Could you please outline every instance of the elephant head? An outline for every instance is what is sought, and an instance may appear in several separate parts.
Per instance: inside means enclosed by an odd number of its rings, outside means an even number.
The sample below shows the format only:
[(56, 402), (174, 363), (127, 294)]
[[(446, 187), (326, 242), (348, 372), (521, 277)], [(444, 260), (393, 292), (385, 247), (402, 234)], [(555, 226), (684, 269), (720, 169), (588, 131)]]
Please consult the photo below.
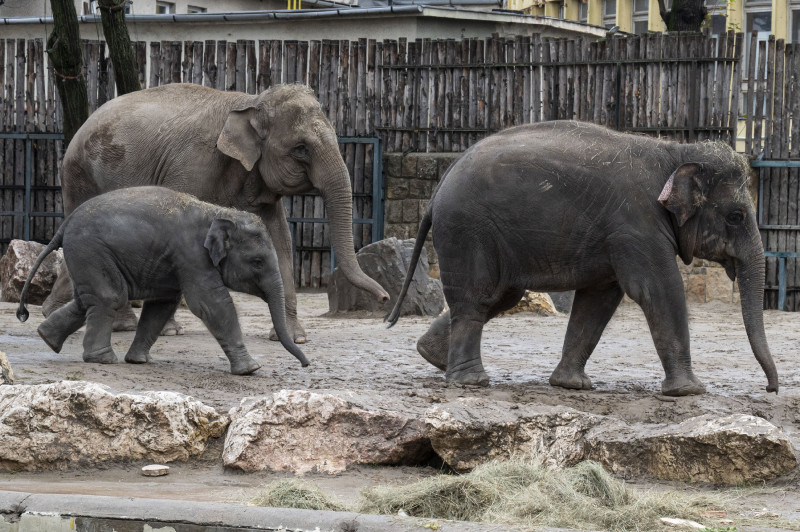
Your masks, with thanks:
[(260, 297), (268, 304), (274, 327), (282, 345), (300, 361), (305, 368), (309, 363), (304, 354), (291, 338), (286, 325), (285, 306), (283, 286), (278, 264), (277, 254), (262, 222), (256, 217), (233, 220), (218, 218), (213, 221), (206, 235), (204, 245), (214, 266), (220, 271), (225, 286), (231, 289)]
[(279, 195), (288, 195), (306, 192), (316, 187), (322, 195), (329, 215), (333, 248), (341, 270), (353, 285), (372, 293), (382, 303), (390, 298), (383, 288), (360, 269), (355, 257), (352, 221), (352, 195), (349, 172), (339, 152), (336, 133), (309, 87), (295, 84), (275, 86), (230, 111), (216, 145), (225, 154), (239, 161), (249, 171), (256, 167), (269, 191)]
[(767, 392), (778, 392), (777, 371), (766, 340), (763, 321), (763, 299), (765, 275), (765, 258), (754, 206), (748, 187), (750, 169), (746, 159), (724, 143), (711, 142), (683, 146), (685, 162), (672, 173), (658, 198), (660, 203), (671, 213), (676, 232), (680, 258), (688, 265), (694, 256), (722, 264), (731, 280), (738, 279), (744, 324), (754, 354), (768, 378)]

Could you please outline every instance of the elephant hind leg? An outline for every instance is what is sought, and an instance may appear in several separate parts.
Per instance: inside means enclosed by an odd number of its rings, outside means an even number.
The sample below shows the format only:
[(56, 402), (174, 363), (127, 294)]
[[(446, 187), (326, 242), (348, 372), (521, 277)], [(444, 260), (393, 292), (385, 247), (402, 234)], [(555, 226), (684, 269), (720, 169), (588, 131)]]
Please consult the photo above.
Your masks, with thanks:
[(79, 329), (86, 322), (86, 314), (84, 310), (80, 308), (76, 300), (72, 300), (71, 302), (51, 313), (40, 325), (37, 330), (39, 335), (54, 352), (59, 353), (68, 337)]
[(149, 352), (165, 325), (172, 317), (180, 301), (180, 297), (168, 299), (158, 300), (148, 300), (144, 302), (140, 319), (138, 323), (134, 340), (125, 357), (126, 362), (139, 364), (148, 362), (150, 358)]
[(571, 389), (591, 389), (593, 384), (585, 372), (585, 366), (604, 330), (617, 308), (623, 297), (623, 290), (617, 282), (598, 288), (576, 290), (563, 348), (561, 360), (549, 379), (550, 385)]
[[(424, 359), (441, 370), (447, 370), (448, 355), (450, 340), (450, 311), (448, 310), (435, 319), (427, 331), (417, 342), (417, 350)], [(499, 302), (490, 309), (486, 321), (495, 317), (500, 313), (511, 308), (516, 305), (524, 294), (524, 290), (513, 289), (506, 292)]]

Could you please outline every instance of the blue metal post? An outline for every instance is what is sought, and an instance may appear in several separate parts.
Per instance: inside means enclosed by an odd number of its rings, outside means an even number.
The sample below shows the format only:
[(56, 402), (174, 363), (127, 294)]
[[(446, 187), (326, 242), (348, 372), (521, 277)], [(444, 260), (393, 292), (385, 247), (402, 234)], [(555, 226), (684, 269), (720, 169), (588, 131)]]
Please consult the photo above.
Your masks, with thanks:
[(779, 259), (779, 279), (778, 302), (778, 310), (785, 311), (785, 304), (787, 287), (786, 272), (786, 257), (782, 256)]

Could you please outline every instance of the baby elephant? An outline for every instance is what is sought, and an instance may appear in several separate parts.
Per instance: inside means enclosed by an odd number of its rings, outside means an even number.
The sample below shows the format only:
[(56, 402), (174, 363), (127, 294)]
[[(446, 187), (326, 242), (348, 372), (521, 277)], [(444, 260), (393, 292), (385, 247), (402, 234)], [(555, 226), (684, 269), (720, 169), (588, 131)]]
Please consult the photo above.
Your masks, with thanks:
[(282, 345), (306, 366), (310, 363), (288, 334), (285, 317), (284, 292), (275, 251), (263, 223), (255, 215), (202, 202), (192, 196), (160, 187), (137, 187), (114, 191), (92, 198), (81, 205), (63, 222), (54, 238), (37, 258), (23, 289), (17, 316), (23, 323), (28, 317), (25, 301), (29, 285), (37, 269), (48, 254), (63, 245), (65, 260), (73, 281), (74, 292), (72, 301), (49, 316), (38, 328), (38, 333), (55, 352), (59, 352), (68, 336), (87, 323), (83, 358), (85, 362), (117, 363), (110, 341), (115, 314), (131, 299), (143, 299), (144, 303), (134, 340), (124, 359), (130, 363), (145, 363), (150, 359), (149, 351), (165, 323), (173, 315), (183, 295), (190, 310), (201, 319), (220, 344), (231, 364), (231, 372), (236, 375), (251, 374), (260, 367), (245, 348), (235, 308), (227, 288), (259, 296), (266, 301)]

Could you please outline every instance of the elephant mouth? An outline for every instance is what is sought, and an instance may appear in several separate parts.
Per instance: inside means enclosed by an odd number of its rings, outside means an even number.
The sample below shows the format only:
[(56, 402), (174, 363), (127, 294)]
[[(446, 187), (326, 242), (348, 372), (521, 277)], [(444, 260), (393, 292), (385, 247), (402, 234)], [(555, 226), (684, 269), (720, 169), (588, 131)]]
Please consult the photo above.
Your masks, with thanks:
[(735, 261), (729, 260), (721, 261), (721, 264), (724, 268), (728, 277), (729, 277), (731, 281), (736, 281), (736, 266)]

